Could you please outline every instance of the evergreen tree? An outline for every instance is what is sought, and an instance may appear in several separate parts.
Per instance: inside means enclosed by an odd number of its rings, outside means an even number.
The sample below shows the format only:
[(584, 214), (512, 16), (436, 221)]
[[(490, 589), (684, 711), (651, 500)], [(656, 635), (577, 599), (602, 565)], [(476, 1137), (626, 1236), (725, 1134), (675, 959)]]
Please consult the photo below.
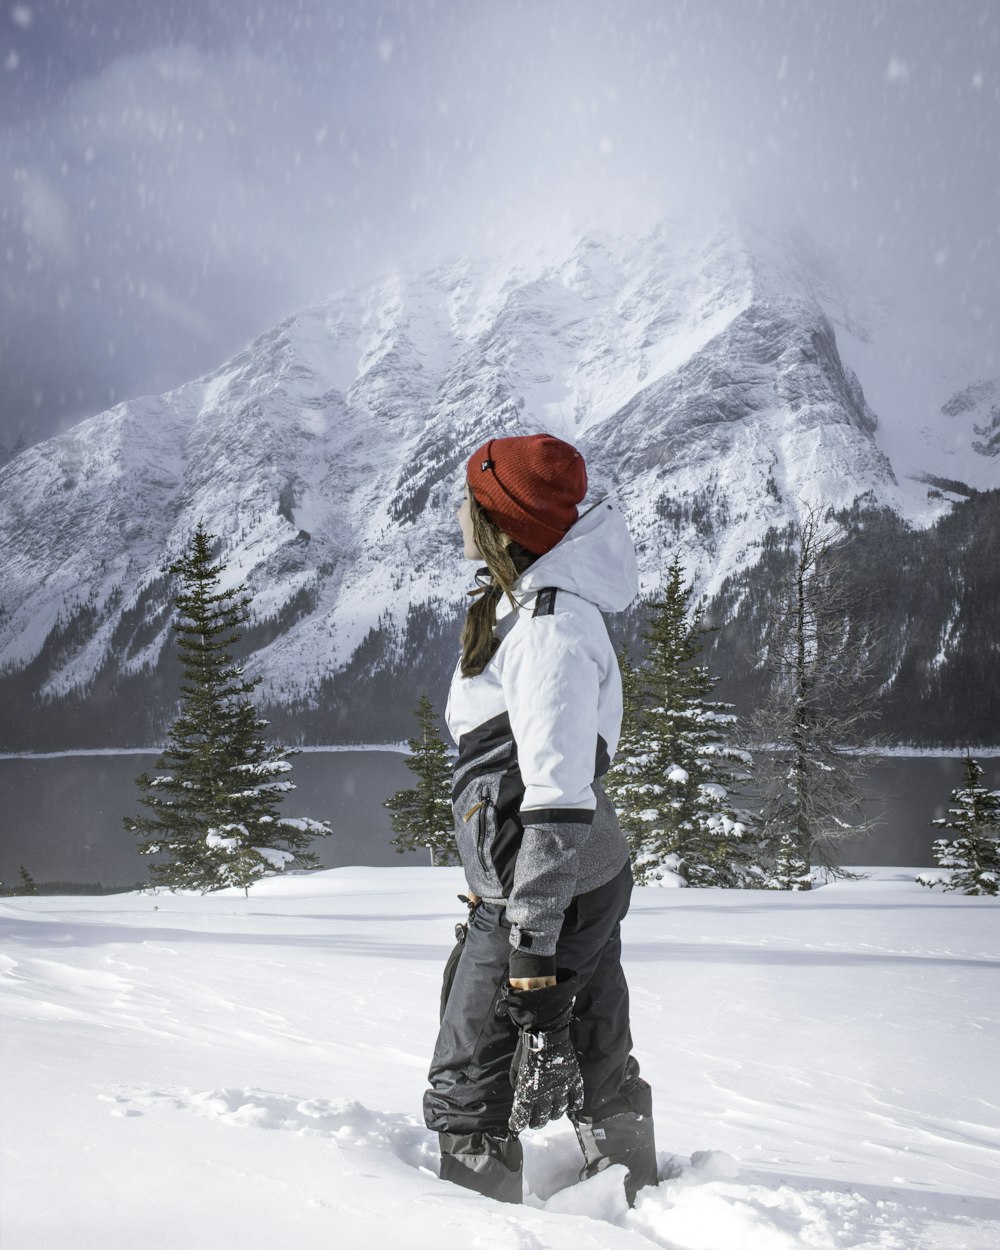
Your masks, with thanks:
[(810, 865), (818, 861), (834, 875), (848, 875), (833, 862), (836, 842), (868, 832), (876, 821), (864, 817), (859, 786), (870, 757), (853, 750), (863, 723), (872, 715), (870, 697), (864, 690), (871, 664), (872, 638), (857, 624), (862, 617), (859, 598), (850, 585), (843, 536), (837, 528), (824, 523), (818, 510), (809, 508), (797, 529), (794, 559), (784, 583), (779, 586), (765, 664), (771, 676), (770, 696), (752, 717), (755, 735), (770, 748), (757, 756), (758, 771), (764, 781), (763, 830), (773, 868), (766, 883), (776, 888), (810, 888)]
[(635, 669), (626, 657), (622, 667), (624, 702), (623, 728), (615, 760), (603, 783), (615, 804), (629, 842), (638, 881), (658, 880), (665, 870), (678, 872), (691, 885), (736, 885), (752, 883), (755, 875), (747, 819), (733, 810), (729, 787), (744, 774), (751, 758), (729, 742), (735, 721), (730, 705), (709, 700), (716, 683), (705, 667), (696, 663), (706, 631), (689, 621), (692, 586), (685, 587), (680, 563), (676, 556), (669, 567), (662, 597), (651, 604), (650, 622), (642, 637), (646, 646), (644, 663)]
[(796, 837), (791, 833), (786, 831), (777, 834), (769, 844), (768, 866), (760, 884), (766, 888), (783, 890), (810, 889), (812, 884), (811, 867), (808, 861), (803, 858)]
[(432, 866), (459, 863), (455, 844), (451, 792), (452, 763), (446, 746), (437, 729), (436, 715), (426, 694), (421, 694), (415, 712), (419, 728), (418, 735), (408, 741), (410, 755), (405, 762), (418, 778), (415, 788), (399, 791), (383, 803), (391, 812), (392, 828), (398, 836), (392, 840), (398, 854), (424, 846), (428, 849)]
[(941, 884), (946, 891), (959, 890), (964, 894), (997, 896), (1000, 891), (1000, 791), (990, 791), (980, 784), (983, 770), (976, 760), (968, 756), (964, 763), (964, 785), (950, 792), (953, 806), (948, 809), (949, 817), (932, 820), (934, 826), (952, 830), (956, 837), (938, 839), (934, 845), (935, 861), (939, 867), (952, 870), (947, 877), (922, 873), (917, 879), (922, 884), (930, 886)]
[(31, 875), (23, 864), (19, 868), (21, 883), (16, 893), (22, 895), (37, 895), (37, 887)]
[(189, 546), (168, 571), (182, 579), (174, 627), (183, 674), (180, 712), (169, 733), (169, 744), (157, 763), (158, 776), (141, 775), (136, 781), (150, 815), (124, 819), (126, 830), (140, 836), (139, 853), (159, 856), (149, 869), (154, 884), (205, 891), (233, 885), (247, 889), (253, 880), (289, 865), (316, 867), (316, 856), (305, 849), (313, 837), (331, 833), (327, 822), (280, 817), (277, 808), (284, 794), (295, 788), (287, 776), (294, 750), (266, 743), (262, 735), (267, 722), (258, 718), (251, 697), (261, 679), (248, 679), (229, 651), (241, 638), (240, 628), (248, 621), (251, 599), (243, 587), (220, 589), (225, 564), (212, 562), (212, 537), (200, 522)]
[(633, 787), (639, 785), (638, 771), (645, 758), (645, 746), (640, 718), (642, 699), (638, 670), (632, 661), (626, 645), (622, 644), (617, 653), (621, 678), (623, 707), (620, 733), (614, 762), (601, 783), (615, 804), (620, 823), (634, 859), (646, 830), (646, 822), (640, 818), (640, 812), (644, 810), (635, 800), (638, 793)]

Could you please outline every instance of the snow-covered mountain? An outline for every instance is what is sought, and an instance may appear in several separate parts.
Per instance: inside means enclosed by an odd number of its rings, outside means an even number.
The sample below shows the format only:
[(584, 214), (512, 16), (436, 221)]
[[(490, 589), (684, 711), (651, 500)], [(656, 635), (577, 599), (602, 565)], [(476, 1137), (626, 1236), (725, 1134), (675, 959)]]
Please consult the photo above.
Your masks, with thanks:
[(459, 259), (421, 273), (396, 272), (288, 318), (211, 374), (162, 396), (131, 400), (25, 451), (0, 470), (0, 675), (43, 700), (85, 699), (96, 683), (139, 681), (156, 671), (168, 640), (171, 586), (161, 570), (181, 549), (199, 520), (220, 537), (230, 579), (248, 581), (256, 598), (249, 671), (263, 675), (262, 696), (274, 704), (308, 705), (377, 636), (399, 655), (415, 612), (452, 619), (468, 581), (454, 523), (468, 453), (488, 436), (548, 430), (580, 445), (591, 469), (592, 494), (618, 492), (637, 538), (644, 589), (653, 591), (675, 549), (709, 599), (734, 575), (754, 567), (768, 538), (809, 504), (888, 508), (913, 525), (928, 526), (968, 490), (1000, 485), (1000, 379), (980, 376), (972, 349), (925, 330), (904, 332), (900, 312), (810, 241), (721, 218), (696, 230), (664, 221), (645, 235), (584, 235), (491, 259)]

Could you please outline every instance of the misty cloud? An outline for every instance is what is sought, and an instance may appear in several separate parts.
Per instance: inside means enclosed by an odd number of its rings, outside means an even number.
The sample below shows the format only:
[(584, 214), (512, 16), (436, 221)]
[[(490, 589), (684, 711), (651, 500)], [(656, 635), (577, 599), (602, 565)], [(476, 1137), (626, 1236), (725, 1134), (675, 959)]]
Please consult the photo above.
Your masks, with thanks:
[(455, 251), (498, 249), (514, 241), (666, 211), (697, 214), (731, 200), (758, 214), (799, 222), (819, 240), (855, 257), (889, 292), (945, 309), (954, 327), (1000, 342), (1000, 9), (985, 3), (752, 3), (740, 0), (668, 5), (648, 0), (609, 6), (590, 0), (531, 3), (255, 3), (180, 0), (166, 12), (102, 0), (51, 0), (10, 9), (4, 35), (18, 65), (0, 74), (8, 122), (1, 131), (0, 252), (5, 260), (0, 302), (0, 444), (23, 431), (29, 442), (129, 395), (166, 389), (214, 366), (288, 312), (397, 264), (431, 263)]

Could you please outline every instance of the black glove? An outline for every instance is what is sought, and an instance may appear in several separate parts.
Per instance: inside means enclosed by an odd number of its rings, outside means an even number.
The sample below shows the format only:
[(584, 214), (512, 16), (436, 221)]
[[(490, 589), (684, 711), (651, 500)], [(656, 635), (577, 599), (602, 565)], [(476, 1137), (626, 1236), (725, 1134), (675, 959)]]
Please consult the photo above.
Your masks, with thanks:
[(504, 1000), (508, 1015), (521, 1030), (510, 1070), (510, 1079), (515, 1092), (509, 1123), (510, 1132), (517, 1135), (527, 1127), (538, 1128), (568, 1112), (582, 1107), (584, 1091), (578, 1060), (569, 1037), (569, 1030), (577, 981), (571, 973), (555, 985), (533, 990), (516, 990), (507, 985)]

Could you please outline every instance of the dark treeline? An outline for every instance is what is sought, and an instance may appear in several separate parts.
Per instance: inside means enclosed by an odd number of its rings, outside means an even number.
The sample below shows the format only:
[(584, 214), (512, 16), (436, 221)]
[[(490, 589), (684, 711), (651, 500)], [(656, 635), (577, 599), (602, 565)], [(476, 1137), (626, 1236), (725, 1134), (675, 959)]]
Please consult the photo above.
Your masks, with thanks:
[[(850, 588), (856, 591), (862, 626), (868, 627), (875, 638), (871, 680), (880, 713), (878, 731), (896, 741), (925, 745), (995, 744), (1000, 741), (1000, 546), (1000, 491), (978, 493), (958, 504), (938, 524), (925, 530), (911, 530), (891, 511), (858, 508), (836, 516), (848, 537), (846, 562)], [(762, 664), (775, 614), (770, 588), (779, 583), (792, 558), (788, 534), (772, 531), (758, 566), (728, 581), (705, 615), (711, 624), (725, 622), (705, 648), (706, 661), (721, 678), (720, 696), (752, 707), (766, 697), (766, 671)]]

